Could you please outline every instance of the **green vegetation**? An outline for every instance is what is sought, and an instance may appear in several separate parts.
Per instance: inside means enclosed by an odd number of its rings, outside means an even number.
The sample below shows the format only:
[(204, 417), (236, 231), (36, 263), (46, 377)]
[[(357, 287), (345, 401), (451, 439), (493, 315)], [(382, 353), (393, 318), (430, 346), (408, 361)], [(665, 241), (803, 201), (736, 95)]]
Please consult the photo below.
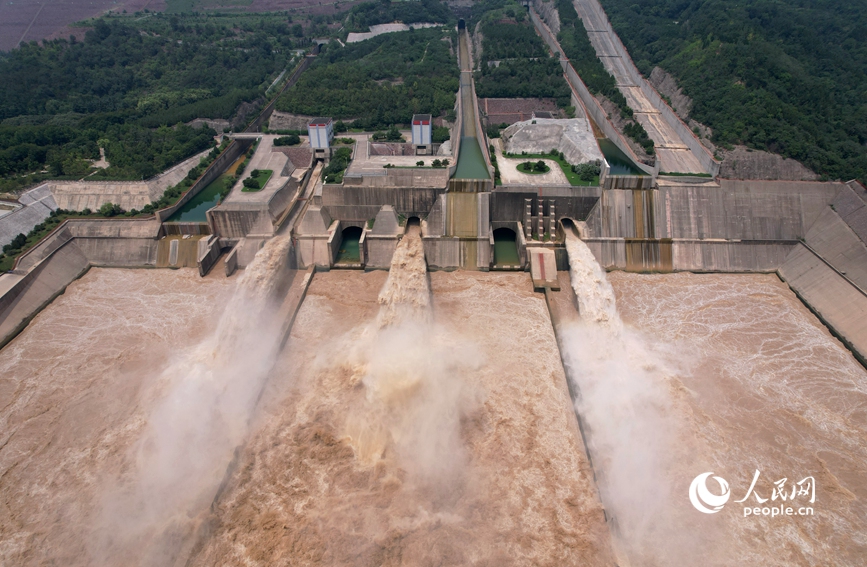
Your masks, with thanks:
[(290, 134), (292, 135), (282, 136), (274, 139), (273, 144), (275, 146), (292, 146), (297, 145), (301, 143), (301, 138), (295, 134)]
[(577, 175), (580, 180), (590, 182), (596, 180), (596, 184), (598, 184), (598, 179), (601, 172), (601, 166), (594, 163), (589, 162), (571, 166), (571, 171)]
[(135, 210), (125, 211), (118, 205), (110, 203), (104, 203), (96, 213), (88, 209), (79, 212), (59, 209), (51, 213), (48, 219), (37, 225), (26, 235), (20, 234), (11, 242), (3, 247), (3, 252), (0, 256), (0, 273), (11, 269), (17, 257), (35, 245), (43, 238), (49, 234), (64, 220), (68, 218), (109, 218), (117, 216), (132, 217), (150, 216), (157, 210), (168, 207), (176, 203), (180, 198), (193, 184), (229, 143), (225, 142), (223, 146), (216, 148), (194, 168), (188, 174), (186, 178), (176, 185), (168, 188), (158, 200), (144, 206), (141, 211)]
[(251, 173), (250, 177), (244, 179), (242, 185), (243, 185), (242, 192), (256, 192), (264, 188), (274, 172), (271, 170), (263, 170), (253, 169)]
[(104, 147), (110, 168), (95, 171), (96, 179), (145, 179), (207, 147), (216, 133), (208, 128), (196, 130), (179, 124), (197, 118), (233, 118), (242, 102), (258, 99), (284, 69), (292, 65), (293, 48), (308, 44), (291, 35), (286, 16), (266, 15), (169, 15), (156, 13), (144, 18), (110, 16), (86, 23), (93, 28), (84, 34), (84, 40), (46, 40), (42, 46), (30, 42), (8, 53), (0, 53), (0, 73), (5, 78), (0, 87), (0, 190), (12, 190), (50, 178), (79, 178), (91, 172), (89, 161), (99, 158), (99, 147)]
[(793, 0), (784, 4), (770, 0), (735, 3), (718, 0), (659, 0), (601, 0), (615, 27), (641, 72), (648, 76), (655, 65), (673, 74), (686, 94), (693, 99), (692, 117), (713, 129), (713, 142), (726, 146), (739, 143), (796, 159), (827, 178), (867, 180), (867, 49), (862, 30), (867, 29), (867, 0), (844, 2)]
[(521, 172), (527, 174), (543, 174), (549, 172), (550, 168), (542, 159), (534, 163), (530, 161), (523, 162), (516, 167)]
[(392, 126), (388, 131), (384, 132), (374, 132), (371, 136), (372, 141), (400, 142), (405, 142), (405, 140), (396, 126)]
[(495, 185), (502, 185), (501, 174), (498, 165), (497, 161), (495, 148), (492, 143), (489, 147), (489, 152), (491, 163), (494, 168), (494, 175)]
[(428, 0), (397, 2), (392, 2), (388, 0), (362, 3), (352, 8), (344, 21), (344, 27), (347, 32), (366, 32), (370, 26), (398, 21), (405, 24), (420, 23), (437, 23), (446, 24), (454, 22), (454, 15), (445, 3), (437, 0)]
[(372, 130), (386, 128), (394, 124), (408, 124), (413, 114), (426, 113), (438, 116), (452, 109), (459, 84), (459, 72), (456, 59), (449, 51), (449, 37), (455, 43), (454, 32), (437, 29), (427, 29), (409, 32), (385, 34), (368, 40), (342, 47), (336, 43), (328, 44), (312, 66), (301, 77), (297, 85), (282, 96), (276, 105), (279, 111), (310, 115), (331, 116), (337, 119), (355, 118), (352, 127)]
[[(595, 166), (597, 170), (594, 176), (587, 179), (586, 170), (583, 166), (584, 164), (573, 165), (567, 162), (562, 152), (553, 149), (549, 152), (545, 152), (538, 154), (529, 154), (525, 153), (519, 154), (505, 153), (505, 157), (511, 158), (528, 159), (547, 159), (557, 162), (571, 186), (595, 186), (599, 185), (598, 166)], [(520, 169), (518, 170), (524, 173), (529, 173)]]
[(450, 138), (450, 133), (449, 128), (444, 126), (440, 127), (434, 126), (432, 129), (432, 143), (443, 143)]
[(558, 0), (557, 5), (562, 28), (557, 37), (561, 47), (576, 71), (591, 93), (604, 96), (613, 102), (619, 109), (622, 118), (631, 121), (624, 128), (624, 134), (634, 139), (650, 155), (654, 154), (654, 144), (641, 124), (632, 121), (633, 112), (622, 93), (618, 89), (614, 78), (606, 69), (598, 57), (571, 0)]
[(342, 147), (335, 150), (328, 165), (323, 169), (322, 176), (324, 183), (331, 183), (338, 184), (342, 183), (344, 174), (351, 160), (352, 149), (347, 147)]
[[(559, 106), (564, 107), (570, 104), (570, 90), (563, 76), (562, 69), (557, 59), (550, 57), (542, 39), (536, 34), (532, 24), (506, 20), (493, 21), (487, 20), (480, 26), (483, 37), (481, 70), (475, 73), (477, 96), (484, 98), (555, 98)], [(492, 61), (499, 61), (499, 65), (493, 66)]]
[(521, 58), (543, 58), (548, 56), (548, 52), (542, 40), (536, 33), (533, 26), (522, 18), (522, 22), (505, 20), (495, 21), (485, 21), (481, 27), (483, 38), (483, 49), (484, 59), (488, 61)]

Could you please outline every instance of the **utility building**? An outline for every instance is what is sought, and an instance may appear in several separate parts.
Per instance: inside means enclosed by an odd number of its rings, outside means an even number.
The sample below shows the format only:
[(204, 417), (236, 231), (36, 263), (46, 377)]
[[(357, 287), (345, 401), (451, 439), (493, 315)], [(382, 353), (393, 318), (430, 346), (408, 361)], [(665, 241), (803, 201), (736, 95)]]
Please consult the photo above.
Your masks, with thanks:
[(332, 118), (318, 117), (312, 119), (308, 124), (308, 134), (311, 147), (314, 153), (314, 159), (318, 158), (322, 158), (326, 159), (330, 158), (330, 149), (333, 138), (333, 122)]
[(430, 114), (419, 114), (412, 117), (412, 143), (415, 149), (415, 155), (430, 155), (432, 152), (432, 118)]

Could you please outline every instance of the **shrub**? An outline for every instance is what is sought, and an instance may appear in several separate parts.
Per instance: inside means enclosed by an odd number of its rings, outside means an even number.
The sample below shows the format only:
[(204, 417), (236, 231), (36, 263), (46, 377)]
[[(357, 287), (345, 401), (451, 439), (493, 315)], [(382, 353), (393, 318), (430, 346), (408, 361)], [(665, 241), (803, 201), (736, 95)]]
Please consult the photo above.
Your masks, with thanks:
[(434, 127), (432, 130), (432, 143), (442, 143), (450, 138), (450, 133), (448, 127)]
[(102, 216), (109, 217), (113, 217), (124, 213), (124, 210), (118, 205), (113, 204), (109, 202), (106, 202), (100, 207), (99, 212)]
[(437, 159), (434, 159), (432, 163), (432, 167), (441, 167), (442, 165), (442, 164), (441, 160)]
[(257, 177), (260, 175), (261, 171), (258, 169), (253, 169), (251, 172), (251, 176), (253, 177)]
[(251, 177), (249, 177), (243, 180), (243, 187), (250, 189), (260, 189), (261, 187), (259, 181)]
[(574, 165), (571, 168), (573, 172), (577, 174), (579, 178), (584, 181), (591, 181), (600, 174), (601, 170), (600, 166), (593, 163), (584, 163), (580, 164)]
[(541, 172), (545, 172), (548, 168), (544, 161), (540, 160), (535, 163), (533, 167), (536, 171)]
[(273, 143), (274, 146), (291, 146), (299, 144), (302, 141), (298, 135), (291, 134), (293, 135), (282, 136), (275, 139)]
[(422, 167), (424, 166), (424, 161), (422, 160), (420, 160), (416, 162), (416, 164), (417, 166)]

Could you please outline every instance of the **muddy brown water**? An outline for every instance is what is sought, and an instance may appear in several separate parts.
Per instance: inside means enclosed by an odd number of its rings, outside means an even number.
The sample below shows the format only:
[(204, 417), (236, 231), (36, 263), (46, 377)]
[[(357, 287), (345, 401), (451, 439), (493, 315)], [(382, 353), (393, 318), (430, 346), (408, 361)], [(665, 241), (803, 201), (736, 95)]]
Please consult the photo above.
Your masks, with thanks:
[(126, 474), (135, 459), (130, 451), (146, 425), (149, 408), (159, 395), (161, 370), (170, 364), (173, 352), (198, 343), (220, 315), (220, 306), (238, 278), (200, 278), (196, 269), (168, 270), (127, 270), (94, 268), (74, 283), (0, 352), (0, 565), (90, 565), (95, 530), (101, 523), (103, 487)]
[[(315, 275), (286, 348), (280, 353), (238, 461), (212, 509), (203, 502), (201, 516), (177, 527), (183, 552), (174, 564), (412, 565), (614, 565), (614, 546), (620, 565), (860, 565), (867, 554), (864, 466), (867, 456), (867, 373), (774, 275), (670, 275), (608, 274), (629, 346), (646, 358), (628, 369), (656, 385), (636, 398), (656, 405), (650, 417), (632, 402), (625, 410), (638, 427), (623, 430), (665, 457), (642, 454), (622, 462), (601, 452), (593, 463), (601, 472), (602, 504), (578, 432), (543, 296), (533, 293), (527, 274), (432, 273), (425, 282), (411, 266), (418, 254), (405, 249), (408, 279), (386, 288), (387, 272), (334, 271)], [(104, 535), (105, 486), (131, 474), (135, 445), (166, 385), (158, 383), (174, 352), (195, 347), (216, 324), (238, 279), (201, 278), (193, 271), (91, 269), (0, 353), (0, 565), (96, 565), (94, 548)], [(762, 472), (755, 491), (770, 499), (774, 480), (816, 478), (815, 516), (743, 518), (740, 504), (756, 469)], [(699, 514), (689, 503), (688, 488), (695, 475), (710, 471), (728, 481), (733, 497), (717, 515)], [(382, 315), (390, 296), (430, 313), (429, 324), (397, 323)], [(601, 505), (622, 515), (612, 538)], [(605, 487), (638, 486), (618, 500)], [(605, 467), (627, 462), (620, 476)], [(417, 301), (429, 284), (431, 302)], [(123, 564), (144, 564), (133, 554)]]
[(570, 407), (565, 379), (543, 297), (533, 293), (528, 274), (431, 273), (432, 313), (430, 324), (393, 318), (389, 303), (393, 298), (417, 311), (429, 308), (414, 296), (426, 289), (413, 268), (412, 250), (396, 253), (407, 277), (386, 285), (386, 273), (337, 271), (316, 275), (271, 382), (256, 430), (215, 510), (213, 530), (191, 561), (191, 565), (260, 564), (327, 565), (613, 565), (608, 532)]
[[(864, 475), (867, 458), (867, 372), (775, 275), (644, 275), (616, 272), (607, 275), (616, 293), (618, 312), (627, 326), (639, 329), (652, 356), (645, 363), (658, 365), (650, 374), (661, 378), (661, 398), (666, 406), (659, 444), (670, 456), (653, 462), (667, 500), (651, 508), (634, 533), (634, 541), (625, 544), (631, 565), (703, 564), (710, 565), (758, 564), (779, 566), (862, 565), (867, 555), (867, 482)], [(721, 511), (712, 515), (697, 512), (688, 502), (689, 485), (696, 475), (710, 471), (728, 481), (732, 495)], [(814, 516), (743, 516), (744, 507), (812, 506)], [(792, 488), (805, 477), (815, 478), (815, 504), (805, 494), (791, 499)], [(745, 503), (735, 503), (746, 495), (757, 469), (760, 473), (754, 492), (768, 501), (760, 504), (752, 494)], [(775, 483), (783, 479), (787, 500), (774, 497)], [(707, 487), (718, 494), (719, 486), (709, 479)]]

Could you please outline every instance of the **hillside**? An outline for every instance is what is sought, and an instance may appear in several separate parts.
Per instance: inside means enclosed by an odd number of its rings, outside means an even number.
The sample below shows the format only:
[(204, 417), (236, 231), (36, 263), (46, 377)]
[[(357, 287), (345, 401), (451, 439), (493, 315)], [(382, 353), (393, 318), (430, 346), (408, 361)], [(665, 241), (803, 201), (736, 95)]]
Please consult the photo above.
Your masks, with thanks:
[(296, 114), (329, 116), (339, 119), (355, 119), (354, 126), (371, 129), (386, 128), (397, 123), (408, 123), (415, 113), (430, 113), (436, 116), (453, 110), (459, 83), (459, 72), (457, 62), (450, 48), (457, 43), (455, 31), (445, 28), (432, 28), (408, 32), (384, 34), (368, 40), (343, 46), (335, 41), (327, 45), (311, 67), (301, 77), (295, 87), (283, 94), (277, 104), (278, 110)]
[(264, 92), (280, 74), (300, 59), (294, 50), (310, 44), (291, 30), (291, 20), (281, 15), (154, 15), (150, 17), (107, 17), (89, 23), (93, 28), (73, 38), (26, 44), (0, 56), (0, 74), (5, 78), (0, 87), (0, 190), (11, 190), (51, 177), (80, 177), (88, 173), (90, 161), (99, 157), (99, 147), (103, 147), (111, 167), (97, 172), (97, 178), (138, 179), (149, 177), (212, 144), (213, 130), (174, 126), (198, 118), (233, 119), (237, 126), (244, 121), (238, 110), (243, 103), (263, 99)]
[(600, 0), (611, 21), (641, 72), (648, 76), (656, 65), (670, 73), (693, 102), (691, 117), (713, 129), (713, 142), (724, 147), (742, 144), (796, 159), (827, 178), (867, 180), (867, 45), (863, 40), (863, 30), (867, 28), (867, 0), (845, 2), (826, 0), (793, 0), (784, 4), (773, 0), (752, 0), (736, 3), (718, 0)]

